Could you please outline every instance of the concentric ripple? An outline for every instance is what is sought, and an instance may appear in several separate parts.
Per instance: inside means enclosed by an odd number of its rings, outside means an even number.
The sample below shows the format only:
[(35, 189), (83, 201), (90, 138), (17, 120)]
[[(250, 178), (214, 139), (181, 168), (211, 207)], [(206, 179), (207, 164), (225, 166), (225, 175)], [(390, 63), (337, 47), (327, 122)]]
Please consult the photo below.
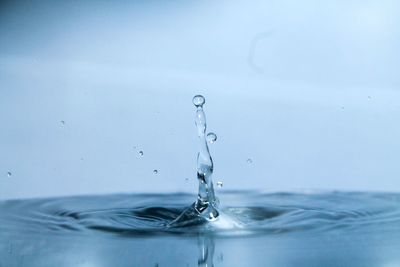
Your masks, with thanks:
[(194, 235), (200, 233), (219, 234), (223, 235), (276, 234), (297, 231), (369, 231), (374, 228), (383, 231), (400, 231), (400, 194), (366, 193), (354, 193), (340, 192), (305, 194), (299, 193), (278, 193), (233, 192), (220, 195), (223, 202), (231, 204), (221, 208), (221, 216), (214, 223), (194, 214), (180, 225), (170, 225), (170, 223), (186, 210), (193, 196), (188, 194), (147, 194), (91, 196), (28, 200), (16, 200), (0, 202), (0, 232), (39, 233), (47, 232), (58, 233), (111, 233), (121, 235), (158, 235), (163, 234), (182, 235)]

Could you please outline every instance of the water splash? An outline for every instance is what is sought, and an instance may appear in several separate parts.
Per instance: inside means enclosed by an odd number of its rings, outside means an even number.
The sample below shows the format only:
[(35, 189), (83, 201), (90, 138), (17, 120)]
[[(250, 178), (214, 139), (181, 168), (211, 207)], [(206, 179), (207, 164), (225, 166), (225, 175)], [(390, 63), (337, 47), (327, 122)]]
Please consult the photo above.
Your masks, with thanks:
[(214, 221), (218, 218), (219, 214), (218, 208), (219, 202), (215, 195), (212, 178), (213, 170), (213, 161), (208, 148), (208, 142), (212, 143), (216, 141), (217, 137), (213, 132), (206, 135), (207, 126), (205, 113), (202, 106), (205, 104), (205, 98), (200, 95), (194, 96), (192, 101), (196, 108), (197, 108), (196, 113), (195, 123), (197, 130), (199, 145), (199, 151), (197, 157), (197, 177), (199, 184), (197, 200), (193, 204), (191, 207), (186, 210), (177, 218), (168, 225), (171, 226), (184, 226), (188, 224), (195, 224), (207, 221)]
[[(197, 107), (195, 123), (197, 127), (198, 136), (199, 140), (200, 148), (199, 152), (197, 156), (197, 176), (199, 183), (198, 197), (194, 207), (199, 214), (200, 215), (209, 220), (214, 220), (218, 217), (219, 213), (217, 208), (218, 206), (218, 201), (215, 196), (212, 179), (213, 169), (213, 162), (210, 154), (205, 135), (207, 127), (206, 124), (206, 117), (203, 108), (205, 101), (204, 97), (200, 95), (196, 95), (193, 99), (193, 104)], [(212, 133), (210, 135), (212, 139), (216, 140), (216, 135)]]
[[(204, 97), (197, 96), (192, 100), (196, 107), (196, 123), (200, 147), (197, 158), (197, 177), (199, 181), (198, 198), (190, 207), (186, 205), (194, 200), (192, 194), (131, 194), (63, 197), (59, 198), (0, 201), (0, 266), (61, 266), (74, 266), (81, 263), (87, 266), (97, 266), (99, 262), (121, 266), (190, 266), (197, 260), (197, 266), (208, 267), (214, 266), (214, 254), (219, 266), (230, 266), (236, 262), (245, 262), (246, 266), (263, 266), (278, 263), (289, 266), (293, 263), (293, 258), (300, 259), (299, 266), (398, 266), (400, 241), (400, 193), (323, 192), (271, 193), (249, 192), (219, 192), (226, 205), (219, 207), (213, 185), (213, 164), (208, 145), (216, 141), (216, 134), (206, 132), (206, 122), (203, 106), (205, 102)], [(246, 248), (246, 262), (241, 257), (241, 248)], [(15, 175), (14, 170), (10, 169), (6, 176)], [(308, 257), (310, 251), (315, 252), (316, 257)], [(216, 187), (223, 187), (222, 181), (218, 181)], [(151, 257), (142, 257), (151, 251)], [(247, 163), (253, 163), (252, 159), (248, 158)], [(138, 151), (139, 155), (143, 157), (143, 151)], [(153, 173), (157, 174), (158, 170), (154, 168)], [(198, 248), (197, 254), (193, 246)]]

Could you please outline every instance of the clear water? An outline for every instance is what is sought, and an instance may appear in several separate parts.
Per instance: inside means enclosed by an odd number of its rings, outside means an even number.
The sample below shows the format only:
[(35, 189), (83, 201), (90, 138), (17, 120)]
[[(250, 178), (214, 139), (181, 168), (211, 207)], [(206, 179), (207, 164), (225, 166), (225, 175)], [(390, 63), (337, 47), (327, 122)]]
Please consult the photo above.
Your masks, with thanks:
[[(80, 266), (84, 267), (111, 266), (291, 266), (375, 266), (391, 267), (400, 266), (400, 194), (347, 192), (303, 193), (226, 192), (216, 197), (212, 181), (213, 163), (208, 146), (218, 140), (215, 133), (207, 133), (206, 119), (203, 107), (205, 99), (199, 95), (192, 98), (196, 108), (196, 123), (200, 147), (197, 159), (197, 175), (199, 186), (197, 197), (190, 194), (151, 194), (82, 196), (46, 199), (0, 201), (0, 267), (19, 266)], [(223, 183), (218, 181), (217, 186), (222, 187)], [(159, 174), (156, 168), (152, 174)], [(252, 164), (250, 157), (246, 162)], [(144, 155), (143, 151), (139, 151), (140, 156)]]
[(197, 199), (192, 206), (183, 211), (177, 218), (168, 224), (168, 227), (180, 227), (195, 224), (199, 222), (208, 221), (218, 221), (219, 225), (221, 222), (221, 218), (219, 218), (220, 213), (218, 210), (219, 201), (215, 195), (212, 178), (213, 172), (213, 161), (209, 151), (208, 144), (207, 142), (214, 143), (217, 139), (216, 133), (209, 133), (206, 135), (207, 126), (205, 113), (202, 106), (205, 104), (205, 98), (200, 95), (194, 96), (192, 101), (197, 109), (195, 122), (197, 129), (199, 144), (199, 151), (197, 157), (197, 177), (199, 185)]
[(378, 266), (391, 267), (400, 266), (400, 194), (340, 192), (320, 193), (280, 193), (228, 192), (219, 195), (221, 216), (225, 216), (236, 223), (217, 224), (204, 218), (180, 227), (167, 226), (184, 212), (195, 196), (190, 194), (148, 194), (87, 196), (45, 199), (0, 201), (0, 266), (173, 266)]

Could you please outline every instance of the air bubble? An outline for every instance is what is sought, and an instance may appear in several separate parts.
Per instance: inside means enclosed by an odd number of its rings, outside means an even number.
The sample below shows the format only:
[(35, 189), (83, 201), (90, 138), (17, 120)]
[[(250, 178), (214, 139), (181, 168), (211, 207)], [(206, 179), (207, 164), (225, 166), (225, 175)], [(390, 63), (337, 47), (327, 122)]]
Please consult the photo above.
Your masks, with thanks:
[(222, 181), (218, 181), (217, 184), (218, 187), (221, 188), (223, 187), (223, 182)]
[(154, 174), (158, 174), (158, 170), (156, 169), (154, 169), (153, 172)]
[(62, 126), (64, 126), (66, 122), (63, 120), (60, 121), (60, 122)]
[(245, 161), (249, 164), (250, 164), (254, 161), (250, 158), (249, 158)]
[(142, 155), (143, 157), (144, 153), (143, 151), (139, 151), (138, 153), (141, 157)]
[(195, 106), (197, 107), (201, 107), (203, 106), (205, 102), (205, 98), (201, 95), (198, 95), (194, 96), (192, 101)]
[(7, 173), (7, 177), (11, 177), (12, 175), (12, 174), (9, 170)]
[(206, 136), (208, 142), (212, 144), (213, 143), (217, 140), (217, 135), (215, 133), (211, 132), (207, 134), (207, 138)]

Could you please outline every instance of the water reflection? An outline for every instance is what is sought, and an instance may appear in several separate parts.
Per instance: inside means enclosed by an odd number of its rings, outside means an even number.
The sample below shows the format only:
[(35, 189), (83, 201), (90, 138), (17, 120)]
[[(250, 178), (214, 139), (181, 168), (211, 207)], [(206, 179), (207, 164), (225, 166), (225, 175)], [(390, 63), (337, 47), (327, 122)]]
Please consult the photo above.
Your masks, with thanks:
[(198, 261), (198, 266), (201, 267), (214, 267), (214, 261), (215, 243), (214, 238), (211, 236), (199, 236), (198, 241), (199, 256)]
[(385, 267), (400, 266), (400, 257), (398, 252), (399, 242), (398, 234), (386, 235), (352, 235), (348, 237), (337, 235), (300, 236), (287, 235), (269, 236), (265, 235), (249, 238), (224, 238), (209, 236), (184, 237), (162, 236), (155, 237), (123, 236), (94, 236), (77, 234), (21, 236), (16, 233), (9, 234), (0, 231), (0, 267), (20, 266), (39, 267), (48, 266), (67, 267), (74, 266), (83, 267), (94, 266), (99, 267), (110, 266), (133, 267), (137, 266), (162, 267), (195, 267), (276, 266), (289, 267), (293, 266), (293, 259), (296, 259), (296, 266), (318, 267), (323, 266), (339, 267), (344, 266), (354, 267), (365, 266), (380, 266)]

